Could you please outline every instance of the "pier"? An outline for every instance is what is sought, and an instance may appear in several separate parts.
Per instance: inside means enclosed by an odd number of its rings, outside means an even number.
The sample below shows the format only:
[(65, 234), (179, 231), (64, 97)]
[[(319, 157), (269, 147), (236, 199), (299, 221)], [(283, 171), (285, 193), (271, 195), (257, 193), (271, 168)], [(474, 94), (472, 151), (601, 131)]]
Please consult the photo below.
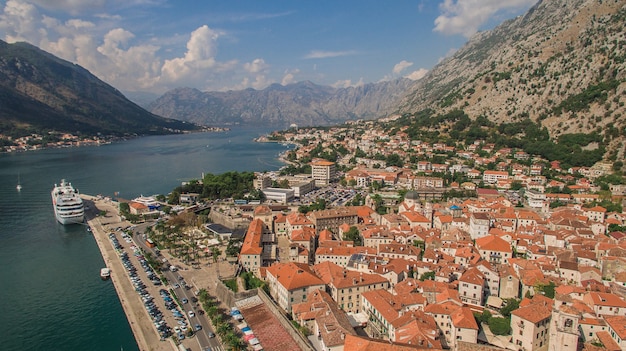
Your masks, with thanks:
[[(114, 286), (138, 345), (140, 351), (168, 351), (179, 350), (171, 339), (161, 340), (152, 322), (143, 305), (141, 298), (136, 292), (115, 250), (107, 235), (118, 227), (130, 226), (129, 222), (121, 221), (116, 205), (109, 200), (101, 199), (81, 193), (81, 198), (90, 209), (85, 214), (86, 218), (106, 265), (111, 271), (111, 280)], [(108, 216), (99, 216), (100, 211), (106, 211)]]

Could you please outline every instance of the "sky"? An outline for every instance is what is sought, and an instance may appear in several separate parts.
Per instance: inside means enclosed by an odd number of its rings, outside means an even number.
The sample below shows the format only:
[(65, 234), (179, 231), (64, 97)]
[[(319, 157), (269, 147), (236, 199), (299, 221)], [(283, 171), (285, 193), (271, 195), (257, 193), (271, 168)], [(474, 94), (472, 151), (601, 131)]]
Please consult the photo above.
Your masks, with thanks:
[(275, 83), (284, 85), (307, 80), (317, 84), (338, 87), (354, 86), (405, 77), (416, 80), (422, 77), (439, 62), (459, 49), (477, 31), (490, 29), (503, 21), (525, 13), (538, 0), (208, 0), (0, 0), (0, 39), (10, 43), (25, 41), (68, 61), (81, 65), (99, 78), (124, 92), (148, 92), (159, 94), (180, 87), (190, 87), (205, 91), (224, 91), (250, 88), (261, 89)]

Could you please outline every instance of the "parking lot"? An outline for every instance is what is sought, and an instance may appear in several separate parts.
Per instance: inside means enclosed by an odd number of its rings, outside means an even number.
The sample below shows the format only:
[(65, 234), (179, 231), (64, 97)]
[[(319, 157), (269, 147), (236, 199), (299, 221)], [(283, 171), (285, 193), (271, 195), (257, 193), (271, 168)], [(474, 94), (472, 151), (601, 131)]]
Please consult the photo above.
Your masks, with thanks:
[(180, 308), (169, 291), (160, 287), (162, 285), (161, 281), (156, 273), (149, 265), (142, 252), (133, 242), (129, 235), (122, 232), (111, 232), (108, 236), (117, 252), (122, 263), (126, 270), (128, 277), (137, 293), (141, 298), (146, 312), (150, 317), (157, 332), (163, 340), (173, 334), (180, 340), (185, 339), (190, 327), (185, 314)]

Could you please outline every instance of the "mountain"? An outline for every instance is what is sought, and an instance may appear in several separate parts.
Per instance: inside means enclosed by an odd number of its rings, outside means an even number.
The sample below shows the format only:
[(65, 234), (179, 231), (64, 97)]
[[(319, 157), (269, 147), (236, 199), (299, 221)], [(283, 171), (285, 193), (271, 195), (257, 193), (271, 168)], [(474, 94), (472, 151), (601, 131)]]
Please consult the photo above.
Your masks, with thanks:
[(84, 68), (58, 58), (27, 43), (9, 44), (0, 40), (0, 134), (18, 135), (36, 132), (42, 134), (48, 131), (68, 132), (88, 135), (103, 134), (108, 135), (161, 134), (196, 129), (194, 125), (176, 120), (159, 117), (143, 109), (130, 101), (114, 88), (98, 79)]
[(317, 85), (306, 81), (285, 86), (274, 84), (262, 90), (247, 89), (238, 91), (218, 92), (204, 92), (190, 88), (179, 88), (166, 93), (147, 107), (151, 112), (166, 117), (180, 119), (185, 121), (210, 125), (218, 124), (251, 124), (260, 123), (282, 127), (286, 127), (293, 123), (302, 126), (340, 124), (350, 119), (372, 119), (377, 118), (396, 108), (398, 102), (412, 82), (406, 78), (392, 81), (368, 84), (356, 87), (338, 88)]
[(402, 115), (417, 115), (422, 111), (429, 110), (441, 115), (460, 110), (472, 119), (485, 118), (497, 124), (529, 120), (546, 128), (552, 138), (567, 134), (595, 132), (604, 136), (605, 141), (623, 140), (626, 135), (626, 111), (624, 105), (626, 98), (626, 41), (625, 36), (626, 0), (541, 0), (524, 15), (505, 22), (492, 30), (478, 33), (462, 48), (431, 70), (424, 78), (413, 85), (396, 110)]

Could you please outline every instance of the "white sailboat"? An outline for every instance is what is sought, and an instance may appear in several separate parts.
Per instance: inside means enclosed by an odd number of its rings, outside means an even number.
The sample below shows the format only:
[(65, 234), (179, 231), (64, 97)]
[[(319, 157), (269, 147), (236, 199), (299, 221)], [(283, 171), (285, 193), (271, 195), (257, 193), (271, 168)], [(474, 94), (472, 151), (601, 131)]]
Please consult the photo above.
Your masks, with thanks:
[(21, 191), (22, 187), (20, 180), (20, 176), (18, 172), (18, 181), (16, 187), (16, 188), (18, 192)]

